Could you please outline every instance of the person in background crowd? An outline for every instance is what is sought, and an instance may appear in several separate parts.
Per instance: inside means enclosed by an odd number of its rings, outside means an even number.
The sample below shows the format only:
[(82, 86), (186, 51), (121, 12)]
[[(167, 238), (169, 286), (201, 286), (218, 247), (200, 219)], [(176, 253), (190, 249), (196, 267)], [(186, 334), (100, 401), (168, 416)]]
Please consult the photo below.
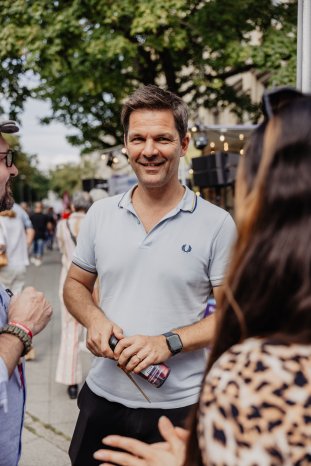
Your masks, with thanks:
[(33, 227), (35, 231), (35, 235), (33, 243), (33, 256), (31, 260), (34, 265), (39, 266), (41, 265), (44, 252), (44, 245), (46, 237), (47, 229), (47, 225), (49, 220), (47, 215), (43, 213), (43, 206), (42, 202), (36, 202), (35, 204), (34, 213), (30, 217)]
[[(130, 162), (138, 178), (138, 184), (126, 193), (98, 201), (90, 209), (80, 231), (77, 246), (64, 288), (64, 296), (67, 309), (88, 329), (87, 346), (97, 357), (79, 395), (80, 412), (70, 448), (71, 461), (74, 466), (87, 466), (97, 464), (93, 457), (94, 451), (100, 447), (102, 436), (109, 433), (123, 433), (152, 442), (159, 438), (157, 423), (160, 416), (164, 413), (179, 425), (183, 425), (191, 407), (197, 401), (205, 365), (205, 348), (214, 334), (214, 315), (203, 319), (208, 297), (212, 288), (217, 299), (219, 294), (235, 231), (234, 222), (228, 213), (197, 196), (178, 180), (179, 159), (185, 155), (189, 143), (187, 106), (179, 97), (156, 86), (143, 86), (132, 95), (124, 106), (122, 114), (125, 144)], [(150, 402), (146, 400), (119, 367), (136, 374), (151, 365), (168, 361), (171, 371), (162, 387), (156, 388), (140, 377), (139, 382)], [(100, 307), (94, 303), (92, 292), (97, 276), (99, 280)], [(109, 345), (109, 339), (113, 335), (120, 340), (113, 352)]]
[[(0, 466), (17, 466), (21, 452), (21, 438), (23, 422), (26, 390), (23, 357), (31, 347), (33, 337), (43, 330), (51, 317), (52, 309), (43, 294), (30, 287), (25, 288), (21, 293), (11, 299), (12, 294), (1, 285), (0, 290), (0, 424)], [(14, 161), (14, 152), (3, 137), (3, 133), (13, 133), (19, 131), (14, 121), (0, 121), (0, 210), (7, 210), (12, 208), (13, 202), (10, 186), (10, 180), (18, 174)]]
[(4, 245), (9, 264), (0, 268), (0, 281), (5, 287), (10, 289), (15, 294), (20, 293), (24, 287), (26, 274), (26, 268), (29, 263), (28, 256), (27, 239), (25, 230), (22, 222), (13, 209), (0, 212), (0, 236), (2, 236), (0, 242)]
[(289, 88), (282, 88), (263, 95), (266, 120), (255, 132), (240, 164), (237, 177), (236, 204), (236, 217), (238, 228), (238, 236), (217, 314), (218, 318), (217, 329), (197, 410), (194, 414), (185, 458), (185, 446), (186, 432), (175, 429), (167, 418), (161, 419), (159, 426), (166, 443), (159, 445), (148, 445), (133, 439), (113, 436), (104, 439), (105, 446), (127, 450), (123, 452), (102, 450), (96, 453), (95, 458), (107, 464), (134, 466), (207, 466), (218, 465), (237, 466), (306, 465), (311, 463), (311, 251), (310, 243), (311, 219), (311, 97)]
[(12, 209), (16, 214), (22, 221), (26, 232), (26, 237), (28, 249), (29, 251), (33, 242), (35, 234), (35, 231), (31, 222), (28, 212), (28, 207), (27, 203), (24, 202), (19, 205), (16, 203), (13, 204), (13, 208)]
[(56, 382), (67, 385), (67, 391), (70, 398), (73, 399), (77, 398), (78, 392), (78, 386), (82, 381), (82, 372), (81, 363), (79, 355), (79, 342), (82, 332), (83, 327), (66, 309), (63, 299), (63, 287), (66, 276), (71, 263), (73, 254), (76, 244), (78, 234), (86, 213), (92, 203), (90, 196), (87, 192), (78, 192), (73, 195), (72, 202), (72, 213), (68, 219), (64, 219), (59, 221), (57, 226), (56, 235), (59, 248), (62, 254), (62, 269), (59, 287), (59, 294), (61, 306), (62, 321), (62, 329), (60, 347), (57, 364), (56, 373)]
[(52, 250), (53, 250), (53, 247), (56, 229), (57, 220), (57, 216), (55, 215), (53, 207), (49, 207), (46, 213), (48, 217), (47, 228), (46, 239), (46, 243), (47, 249)]
[(70, 217), (71, 213), (71, 206), (68, 206), (62, 211), (61, 215), (61, 219), (66, 219)]

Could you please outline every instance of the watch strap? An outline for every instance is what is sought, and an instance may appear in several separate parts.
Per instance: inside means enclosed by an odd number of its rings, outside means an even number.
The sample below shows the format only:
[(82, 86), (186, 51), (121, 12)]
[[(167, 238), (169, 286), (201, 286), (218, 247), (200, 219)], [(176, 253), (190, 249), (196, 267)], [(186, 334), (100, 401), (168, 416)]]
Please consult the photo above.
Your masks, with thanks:
[(29, 334), (20, 327), (15, 325), (10, 324), (6, 324), (0, 331), (0, 334), (7, 333), (15, 336), (18, 337), (23, 344), (24, 346), (24, 351), (23, 351), (21, 356), (25, 356), (30, 350), (32, 346), (32, 339)]
[(170, 331), (162, 334), (166, 337), (169, 337), (175, 335), (177, 335)]

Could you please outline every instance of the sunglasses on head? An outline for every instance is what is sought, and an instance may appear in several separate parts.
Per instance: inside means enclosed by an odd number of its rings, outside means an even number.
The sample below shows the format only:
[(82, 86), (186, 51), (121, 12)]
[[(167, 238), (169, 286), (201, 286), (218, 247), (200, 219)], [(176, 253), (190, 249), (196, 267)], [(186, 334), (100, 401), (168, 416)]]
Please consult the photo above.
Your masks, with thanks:
[(14, 159), (16, 155), (16, 151), (11, 149), (7, 150), (9, 151), (4, 152), (0, 152), (0, 156), (3, 155), (5, 156), (1, 159), (4, 160), (5, 160), (6, 166), (6, 167), (11, 168), (14, 162)]
[(277, 88), (270, 91), (266, 91), (263, 95), (262, 100), (262, 110), (265, 118), (270, 119), (277, 114), (280, 110), (282, 108), (292, 101), (305, 96), (302, 92), (290, 87), (280, 87), (282, 88)]

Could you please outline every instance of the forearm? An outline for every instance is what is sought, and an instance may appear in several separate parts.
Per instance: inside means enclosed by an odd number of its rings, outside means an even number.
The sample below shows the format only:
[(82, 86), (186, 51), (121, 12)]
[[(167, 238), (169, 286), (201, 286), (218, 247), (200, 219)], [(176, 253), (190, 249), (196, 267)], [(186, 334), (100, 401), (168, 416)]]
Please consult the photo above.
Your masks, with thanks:
[(184, 327), (180, 328), (172, 329), (173, 332), (178, 334), (182, 340), (183, 346), (183, 351), (185, 352), (197, 350), (206, 347), (210, 345), (213, 339), (215, 330), (215, 313), (209, 316), (194, 324)]
[(21, 340), (17, 337), (13, 335), (9, 334), (0, 334), (0, 356), (3, 360), (7, 368), (9, 377), (11, 376), (19, 360), (24, 349), (24, 346)]
[(111, 335), (115, 335), (117, 339), (123, 338), (123, 333), (121, 328), (107, 318), (104, 313), (94, 301), (92, 295), (94, 285), (97, 275), (84, 271), (73, 264), (70, 268), (64, 286), (64, 302), (69, 312), (83, 325), (87, 328), (87, 348), (96, 356), (114, 358), (114, 354), (109, 345), (109, 339)]
[(95, 303), (92, 297), (92, 291), (84, 284), (69, 276), (68, 276), (65, 282), (64, 289), (64, 301), (68, 311), (84, 326), (88, 328), (93, 319), (99, 315), (103, 316), (103, 312)]

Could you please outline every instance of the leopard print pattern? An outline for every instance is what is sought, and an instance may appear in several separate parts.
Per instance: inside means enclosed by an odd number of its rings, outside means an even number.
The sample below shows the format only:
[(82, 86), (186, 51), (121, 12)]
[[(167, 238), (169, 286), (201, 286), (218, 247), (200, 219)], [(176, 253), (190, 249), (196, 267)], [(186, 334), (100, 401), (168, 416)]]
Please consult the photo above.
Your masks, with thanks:
[(272, 341), (250, 338), (242, 343), (234, 346), (220, 357), (207, 376), (201, 396), (198, 427), (198, 436), (204, 466), (300, 466), (311, 465), (311, 346), (278, 344)]

